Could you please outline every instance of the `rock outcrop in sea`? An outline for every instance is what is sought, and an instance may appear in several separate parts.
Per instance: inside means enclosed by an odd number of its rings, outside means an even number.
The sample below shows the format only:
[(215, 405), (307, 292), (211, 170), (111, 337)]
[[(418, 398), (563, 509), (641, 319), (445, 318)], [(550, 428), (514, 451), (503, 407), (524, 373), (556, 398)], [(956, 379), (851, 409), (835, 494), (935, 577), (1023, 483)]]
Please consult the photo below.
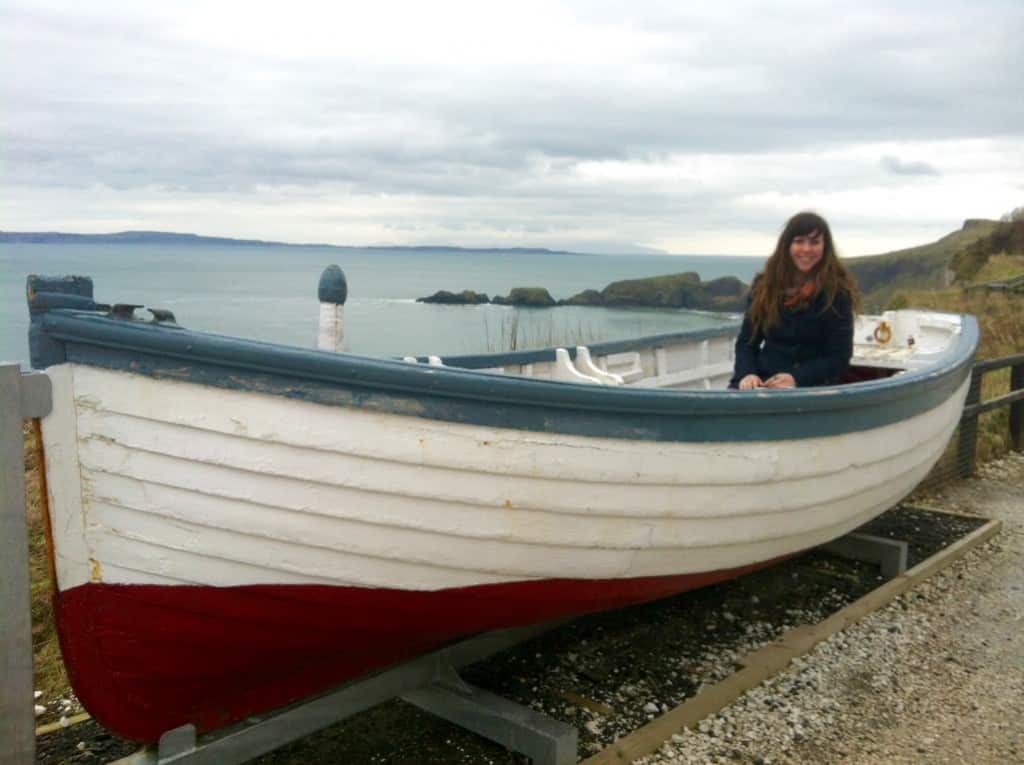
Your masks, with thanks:
[(445, 290), (441, 290), (430, 296), (417, 298), (417, 302), (454, 305), (462, 305), (485, 304), (491, 302), (486, 293), (478, 293), (472, 290), (467, 289), (459, 293), (453, 293)]
[(517, 287), (512, 289), (507, 297), (495, 296), (491, 302), (495, 304), (528, 307), (551, 307), (557, 305), (547, 289), (539, 287)]
[(747, 285), (736, 277), (723, 277), (703, 283), (695, 271), (677, 274), (613, 282), (601, 290), (587, 289), (565, 300), (554, 300), (547, 289), (539, 287), (516, 287), (506, 296), (495, 295), (489, 302), (485, 294), (466, 289), (459, 293), (442, 290), (428, 297), (419, 298), (417, 302), (466, 305), (485, 303), (526, 307), (552, 307), (560, 305), (615, 307), (646, 307), (735, 312), (744, 310)]

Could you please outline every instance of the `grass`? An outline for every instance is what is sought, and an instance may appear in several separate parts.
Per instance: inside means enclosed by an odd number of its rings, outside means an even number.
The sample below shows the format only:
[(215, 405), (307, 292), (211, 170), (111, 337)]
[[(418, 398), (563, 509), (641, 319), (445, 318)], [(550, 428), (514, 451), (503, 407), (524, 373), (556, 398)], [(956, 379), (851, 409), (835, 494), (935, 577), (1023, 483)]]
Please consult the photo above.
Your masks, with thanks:
[(976, 220), (932, 243), (882, 254), (848, 259), (846, 263), (858, 280), (864, 300), (865, 310), (872, 311), (889, 303), (896, 291), (922, 289), (940, 290), (947, 284), (947, 272), (951, 261), (956, 253), (980, 239), (990, 234), (1000, 226), (998, 221)]
[(37, 443), (34, 429), (27, 422), (23, 430), (27, 518), (29, 533), (29, 557), (32, 630), (35, 676), (35, 689), (42, 692), (42, 701), (50, 701), (69, 693), (69, 685), (60, 652), (52, 606), (52, 589), (43, 520)]
[[(524, 322), (521, 308), (508, 312), (503, 312), (500, 317), (500, 321), (493, 323), (485, 312), (483, 319), (487, 353), (500, 353), (531, 349), (540, 349), (558, 347), (571, 348), (598, 342), (603, 339), (595, 328), (582, 322), (557, 324), (554, 315), (548, 311), (533, 316), (530, 321)], [(541, 322), (537, 322), (537, 315), (541, 315)]]
[(996, 281), (1002, 281), (1018, 277), (1024, 276), (1024, 255), (1018, 254), (1014, 255), (1001, 254), (990, 256), (983, 267), (976, 275), (973, 281), (977, 283)]

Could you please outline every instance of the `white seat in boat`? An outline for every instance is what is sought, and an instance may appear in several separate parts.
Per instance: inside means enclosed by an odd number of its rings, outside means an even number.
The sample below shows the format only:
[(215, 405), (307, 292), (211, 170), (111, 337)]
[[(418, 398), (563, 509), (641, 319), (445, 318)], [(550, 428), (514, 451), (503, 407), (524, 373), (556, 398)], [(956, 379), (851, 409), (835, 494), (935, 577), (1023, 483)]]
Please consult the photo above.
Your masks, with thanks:
[(588, 376), (596, 378), (605, 385), (622, 385), (624, 382), (621, 376), (601, 369), (595, 365), (590, 354), (589, 349), (585, 346), (576, 346), (576, 352), (575, 365), (578, 371)]
[(418, 363), (418, 359), (415, 357), (410, 356), (407, 356), (403, 357), (402, 361), (408, 363), (414, 363), (412, 364)]
[(605, 370), (619, 376), (626, 384), (644, 378), (644, 373), (640, 361), (640, 354), (634, 351), (607, 355), (604, 359)]
[(440, 357), (434, 355), (430, 355), (432, 356), (428, 356), (428, 364), (431, 366), (445, 366)]
[(555, 380), (600, 385), (603, 383), (598, 379), (582, 373), (574, 366), (567, 350), (563, 348), (558, 348), (554, 350), (556, 356), (551, 375), (551, 379)]

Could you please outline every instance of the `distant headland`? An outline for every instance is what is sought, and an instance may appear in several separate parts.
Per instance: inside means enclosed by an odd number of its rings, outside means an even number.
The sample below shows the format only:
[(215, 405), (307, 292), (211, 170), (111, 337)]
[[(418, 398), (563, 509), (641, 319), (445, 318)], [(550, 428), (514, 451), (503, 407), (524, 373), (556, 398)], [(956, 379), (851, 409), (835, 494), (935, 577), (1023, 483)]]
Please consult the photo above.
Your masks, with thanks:
[(70, 244), (68, 243), (175, 245), (211, 245), (226, 246), (326, 248), (344, 251), (354, 251), (451, 252), (481, 252), (497, 254), (587, 255), (587, 253), (541, 248), (513, 247), (467, 247), (443, 245), (386, 245), (356, 246), (307, 243), (297, 244), (274, 241), (205, 236), (189, 233), (149, 231), (130, 231), (102, 234), (86, 234), (55, 232), (20, 232), (0, 231), (0, 243)]

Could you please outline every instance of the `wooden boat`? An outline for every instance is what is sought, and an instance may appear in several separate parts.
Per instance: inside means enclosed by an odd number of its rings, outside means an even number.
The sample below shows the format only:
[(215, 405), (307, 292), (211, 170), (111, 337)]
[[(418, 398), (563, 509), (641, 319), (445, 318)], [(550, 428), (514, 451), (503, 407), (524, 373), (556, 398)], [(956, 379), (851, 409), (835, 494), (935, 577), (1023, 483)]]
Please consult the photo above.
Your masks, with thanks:
[(135, 317), (135, 307), (96, 305), (90, 279), (29, 277), (32, 361), (53, 380), (53, 411), (42, 423), (56, 582), (56, 617), (68, 671), (78, 697), (101, 723), (123, 736), (147, 742), (186, 722), (205, 731), (285, 703), (472, 633), (642, 602), (732, 577), (840, 536), (890, 507), (913, 489), (939, 457), (959, 420), (979, 331), (973, 317), (910, 311), (858, 318), (853, 373), (858, 382), (814, 389), (747, 392), (727, 391), (736, 326), (594, 345), (587, 350), (543, 351), (404, 361), (316, 351), (189, 331), (158, 311), (150, 321)]

